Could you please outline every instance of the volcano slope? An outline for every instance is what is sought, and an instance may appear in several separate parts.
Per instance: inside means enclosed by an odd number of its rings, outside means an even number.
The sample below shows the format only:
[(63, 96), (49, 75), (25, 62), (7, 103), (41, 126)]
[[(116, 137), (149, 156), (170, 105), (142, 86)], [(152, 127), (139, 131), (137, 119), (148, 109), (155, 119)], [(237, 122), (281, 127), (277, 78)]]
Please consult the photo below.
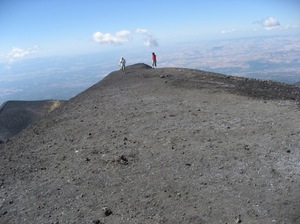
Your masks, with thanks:
[(42, 101), (8, 101), (3, 104), (0, 108), (0, 142), (4, 142), (8, 139), (20, 132), (33, 122), (34, 122), (41, 118), (45, 116), (58, 107), (63, 103), (63, 101), (53, 100), (46, 100)]
[(1, 154), (0, 193), (0, 223), (103, 223), (107, 224), (140, 223), (146, 224), (165, 223), (300, 223), (300, 160), (299, 145), (300, 133), (299, 88), (278, 83), (233, 77), (196, 70), (179, 68), (166, 68), (152, 69), (144, 64), (137, 64), (128, 67), (125, 75), (118, 71), (113, 72), (101, 81), (69, 101), (42, 120), (32, 125), (6, 143), (0, 145)]

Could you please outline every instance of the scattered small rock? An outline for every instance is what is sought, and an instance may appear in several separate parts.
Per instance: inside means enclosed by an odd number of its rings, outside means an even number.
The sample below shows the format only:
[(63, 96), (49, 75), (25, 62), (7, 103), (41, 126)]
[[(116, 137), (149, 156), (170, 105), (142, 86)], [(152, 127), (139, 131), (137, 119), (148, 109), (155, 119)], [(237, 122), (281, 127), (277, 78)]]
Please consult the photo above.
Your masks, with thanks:
[(107, 207), (103, 207), (104, 214), (105, 216), (109, 216), (113, 213), (111, 209)]
[(235, 224), (236, 223), (242, 223), (242, 221), (240, 217), (236, 218)]
[(166, 78), (165, 75), (161, 75), (160, 78)]
[(291, 151), (289, 150), (285, 151), (288, 153), (291, 153)]
[(91, 159), (87, 157), (85, 161), (88, 162), (91, 160)]
[(3, 215), (5, 215), (9, 212), (5, 211), (4, 210)]
[(128, 160), (126, 156), (125, 155), (121, 155), (123, 156), (120, 156), (119, 161), (121, 164), (128, 165)]
[(244, 148), (245, 150), (249, 150), (250, 149), (248, 145), (245, 145)]
[(94, 219), (93, 224), (104, 224), (99, 220), (95, 220)]

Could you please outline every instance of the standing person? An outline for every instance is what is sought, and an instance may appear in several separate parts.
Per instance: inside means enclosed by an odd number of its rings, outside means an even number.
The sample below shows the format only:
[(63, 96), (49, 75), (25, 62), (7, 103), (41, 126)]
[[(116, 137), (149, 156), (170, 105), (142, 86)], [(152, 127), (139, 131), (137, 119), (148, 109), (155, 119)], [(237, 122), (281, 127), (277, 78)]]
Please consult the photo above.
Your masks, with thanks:
[(152, 56), (152, 68), (156, 67), (157, 66), (156, 63), (156, 55), (153, 51)]
[(119, 65), (120, 63), (121, 69), (125, 75), (125, 68), (126, 60), (122, 57), (121, 57), (120, 61)]

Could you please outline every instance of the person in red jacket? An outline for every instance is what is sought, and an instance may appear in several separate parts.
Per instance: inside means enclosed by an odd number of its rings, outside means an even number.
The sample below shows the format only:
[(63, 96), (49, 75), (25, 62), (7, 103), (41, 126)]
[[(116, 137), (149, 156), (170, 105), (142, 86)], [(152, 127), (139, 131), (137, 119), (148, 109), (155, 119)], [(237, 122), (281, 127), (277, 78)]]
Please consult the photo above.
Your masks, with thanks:
[(152, 68), (156, 67), (157, 66), (156, 64), (157, 60), (156, 62), (156, 56), (154, 52), (152, 54)]

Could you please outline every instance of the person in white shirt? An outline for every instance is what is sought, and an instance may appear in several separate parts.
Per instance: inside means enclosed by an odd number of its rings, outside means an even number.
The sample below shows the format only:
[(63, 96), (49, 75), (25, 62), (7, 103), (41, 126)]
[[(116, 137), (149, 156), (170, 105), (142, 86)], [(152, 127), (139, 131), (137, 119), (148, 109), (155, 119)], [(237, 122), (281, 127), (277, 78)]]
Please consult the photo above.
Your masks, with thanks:
[(119, 65), (120, 63), (121, 69), (125, 75), (125, 68), (126, 60), (122, 57), (121, 57), (120, 61)]

